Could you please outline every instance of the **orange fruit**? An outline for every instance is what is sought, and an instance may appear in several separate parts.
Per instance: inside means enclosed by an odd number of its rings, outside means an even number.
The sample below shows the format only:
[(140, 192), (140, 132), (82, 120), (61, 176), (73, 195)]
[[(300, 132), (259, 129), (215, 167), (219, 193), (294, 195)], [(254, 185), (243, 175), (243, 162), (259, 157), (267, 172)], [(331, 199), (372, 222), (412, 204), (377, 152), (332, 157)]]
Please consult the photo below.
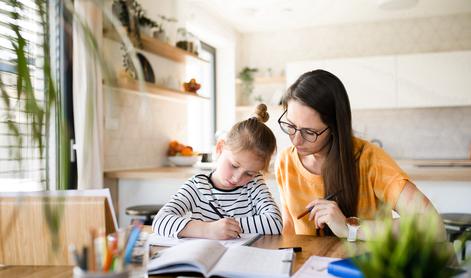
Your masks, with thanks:
[(190, 147), (184, 147), (181, 151), (181, 155), (186, 156), (192, 156), (193, 154), (192, 148)]

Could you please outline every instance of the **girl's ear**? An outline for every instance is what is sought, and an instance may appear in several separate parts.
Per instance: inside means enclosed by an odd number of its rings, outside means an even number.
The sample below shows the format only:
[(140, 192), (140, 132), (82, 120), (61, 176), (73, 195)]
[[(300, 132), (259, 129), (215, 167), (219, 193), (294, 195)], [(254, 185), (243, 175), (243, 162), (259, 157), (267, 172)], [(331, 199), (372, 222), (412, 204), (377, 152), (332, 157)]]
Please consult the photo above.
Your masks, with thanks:
[(217, 141), (216, 145), (215, 149), (216, 147), (216, 155), (219, 156), (222, 152), (225, 142), (224, 139), (221, 139)]

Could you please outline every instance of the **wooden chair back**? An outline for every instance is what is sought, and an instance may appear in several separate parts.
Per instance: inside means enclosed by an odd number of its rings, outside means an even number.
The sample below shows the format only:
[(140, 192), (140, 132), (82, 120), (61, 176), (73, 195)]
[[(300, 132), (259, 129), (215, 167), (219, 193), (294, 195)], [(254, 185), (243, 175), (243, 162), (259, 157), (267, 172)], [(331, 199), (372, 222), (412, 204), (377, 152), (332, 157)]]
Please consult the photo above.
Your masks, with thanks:
[[(67, 196), (42, 194), (42, 196), (0, 196), (0, 264), (9, 265), (73, 265), (74, 261), (68, 250), (70, 244), (74, 244), (79, 251), (85, 245), (90, 245), (91, 239), (90, 229), (102, 230), (108, 234), (114, 232), (116, 227), (108, 200), (106, 196)], [(57, 222), (48, 221), (52, 218), (45, 216), (58, 213)]]

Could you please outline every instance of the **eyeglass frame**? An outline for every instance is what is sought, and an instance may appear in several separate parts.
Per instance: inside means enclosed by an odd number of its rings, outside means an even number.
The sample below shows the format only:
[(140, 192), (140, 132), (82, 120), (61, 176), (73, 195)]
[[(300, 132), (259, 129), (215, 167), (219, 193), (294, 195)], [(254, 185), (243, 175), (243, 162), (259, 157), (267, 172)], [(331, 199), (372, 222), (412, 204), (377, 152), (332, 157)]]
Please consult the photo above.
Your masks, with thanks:
[[(327, 130), (329, 129), (329, 126), (328, 126), (323, 130), (319, 132), (316, 131), (310, 128), (298, 128), (294, 125), (287, 122), (281, 120), (283, 116), (287, 113), (287, 109), (286, 109), (279, 118), (278, 121), (280, 128), (284, 133), (288, 135), (293, 136), (299, 131), (303, 139), (311, 143), (312, 143), (316, 142), (319, 137), (320, 136)], [(306, 138), (303, 132), (304, 131), (308, 131), (314, 133), (316, 136), (313, 142), (307, 139)], [(290, 128), (294, 129), (296, 131), (292, 134), (291, 134), (285, 131), (282, 126), (282, 123), (285, 124), (292, 126)]]

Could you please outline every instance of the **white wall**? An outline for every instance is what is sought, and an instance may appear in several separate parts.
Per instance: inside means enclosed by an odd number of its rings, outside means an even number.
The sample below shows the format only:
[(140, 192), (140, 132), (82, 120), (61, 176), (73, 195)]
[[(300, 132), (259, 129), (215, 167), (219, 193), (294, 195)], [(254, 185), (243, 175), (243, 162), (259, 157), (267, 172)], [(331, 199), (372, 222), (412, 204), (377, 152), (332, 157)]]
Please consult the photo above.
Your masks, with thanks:
[(341, 57), (356, 57), (428, 52), (435, 52), (471, 49), (471, 13), (434, 17), (400, 20), (395, 20), (367, 23), (346, 24), (304, 28), (296, 30), (275, 32), (253, 33), (244, 35), (242, 42), (243, 54), (240, 58), (242, 62), (240, 67), (247, 66), (263, 68), (270, 67), (278, 71), (282, 71), (287, 63), (298, 61), (323, 59)]
[(450, 181), (413, 181), (416, 185), (430, 200), (439, 213), (471, 213), (471, 204), (470, 200), (471, 192), (471, 181), (464, 182)]

